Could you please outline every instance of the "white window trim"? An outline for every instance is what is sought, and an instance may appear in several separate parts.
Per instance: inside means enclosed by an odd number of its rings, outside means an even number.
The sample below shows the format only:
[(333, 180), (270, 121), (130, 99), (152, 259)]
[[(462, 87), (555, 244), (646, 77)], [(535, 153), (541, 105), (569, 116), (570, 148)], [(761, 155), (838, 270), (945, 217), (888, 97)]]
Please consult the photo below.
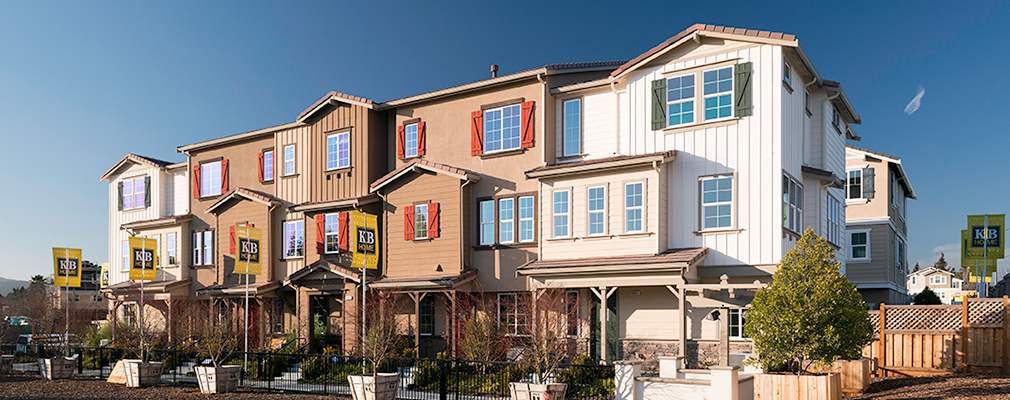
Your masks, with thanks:
[[(435, 310), (434, 300), (433, 296), (429, 295), (419, 300), (419, 304), (418, 327), (417, 326), (419, 335), (424, 336), (433, 336), (435, 332), (435, 317), (436, 313)], [(421, 305), (425, 303), (423, 302), (430, 302), (431, 309), (430, 310), (431, 312), (430, 317), (432, 322), (430, 326), (431, 332), (425, 332), (421, 330), (421, 310), (423, 309)]]
[[(664, 124), (667, 128), (672, 128), (692, 125), (701, 123), (699, 116), (699, 109), (698, 105), (702, 103), (699, 99), (701, 90), (699, 84), (702, 78), (702, 71), (698, 70), (690, 73), (670, 76), (665, 77), (666, 81), (667, 99), (664, 112), (666, 120)], [(693, 97), (688, 99), (684, 99), (673, 101), (669, 100), (669, 80), (683, 77), (685, 76), (694, 76), (693, 87)], [(682, 104), (692, 102), (692, 121), (673, 125), (669, 124), (670, 117), (669, 112), (669, 106), (673, 104)]]
[[(222, 161), (215, 161), (201, 164), (200, 167), (200, 198), (222, 195), (222, 189), (221, 185), (223, 178)], [(204, 172), (207, 171), (205, 168), (212, 165), (217, 165), (217, 175), (218, 177), (216, 185), (208, 185), (212, 182), (204, 178)], [(203, 193), (205, 188), (212, 191), (208, 193)]]
[[(324, 236), (323, 240), (324, 254), (340, 254), (339, 243), (340, 228), (339, 225), (339, 213), (329, 213), (324, 215)], [(327, 231), (326, 229), (328, 225), (327, 220), (331, 217), (335, 219), (337, 224), (337, 229), (331, 232)], [(338, 244), (336, 249), (331, 251), (328, 246), (329, 242), (329, 237), (334, 237), (334, 242)]]
[[(517, 146), (513, 148), (505, 148), (504, 141), (504, 137), (501, 138), (502, 148), (497, 150), (489, 151), (485, 150), (482, 154), (492, 154), (520, 149), (522, 148), (522, 105), (519, 103), (485, 110), (481, 114), (485, 117), (482, 121), (483, 126), (481, 128), (482, 138), (482, 148), (489, 148), (487, 140), (488, 134), (486, 127), (487, 121), (486, 117), (489, 112), (500, 111), (503, 113), (504, 109), (513, 107), (517, 107), (519, 110), (519, 141)], [(505, 119), (503, 115), (501, 119)], [(502, 132), (504, 132), (504, 128), (502, 128)]]
[[(643, 233), (648, 231), (647, 215), (646, 211), (648, 191), (647, 190), (647, 186), (645, 181), (623, 182), (623, 210), (622, 231), (626, 234)], [(642, 192), (642, 202), (641, 206), (630, 207), (628, 206), (627, 189), (629, 185), (635, 185), (637, 184), (641, 184)], [(641, 229), (633, 231), (628, 230), (628, 219), (629, 213), (628, 211), (634, 209), (641, 209)]]
[[(517, 224), (515, 228), (516, 232), (516, 238), (519, 243), (532, 243), (536, 241), (537, 228), (536, 215), (536, 196), (530, 195), (525, 196), (516, 196), (516, 202)], [(521, 215), (521, 204), (523, 198), (530, 198), (531, 207), (533, 208), (531, 217), (523, 219)], [(532, 229), (531, 238), (527, 240), (522, 240), (522, 231), (521, 229), (523, 221), (529, 221)]]
[[(479, 227), (478, 234), (478, 243), (482, 246), (492, 246), (497, 243), (497, 223), (496, 208), (497, 204), (494, 199), (478, 200), (478, 223)], [(485, 222), (483, 218), (483, 207), (484, 203), (491, 203), (491, 211), (492, 213), (490, 221)], [(483, 237), (484, 228), (489, 223), (492, 227), (490, 241), (485, 241), (486, 238)]]
[[(273, 180), (276, 174), (275, 167), (275, 162), (276, 154), (274, 150), (263, 151), (264, 156), (263, 160), (264, 176), (264, 182)], [(269, 163), (267, 160), (267, 154), (270, 154), (270, 158)], [(267, 174), (269, 166), (269, 177)]]
[(782, 80), (785, 84), (789, 86), (791, 92), (791, 75), (792, 69), (787, 61), (783, 60), (783, 69)]
[(120, 258), (122, 264), (121, 268), (121, 272), (128, 272), (130, 268), (130, 250), (129, 243), (128, 239), (123, 241), (122, 246), (122, 253)]
[[(730, 174), (721, 174), (701, 176), (698, 179), (697, 193), (698, 205), (698, 231), (703, 233), (708, 232), (733, 231), (737, 230), (737, 216), (738, 212), (736, 204), (737, 204), (738, 195), (736, 192), (737, 184), (736, 173)], [(705, 180), (731, 177), (732, 187), (731, 186), (732, 199), (729, 203), (731, 207), (731, 224), (727, 227), (722, 227), (704, 228), (704, 210), (705, 204), (703, 201), (703, 183)], [(718, 205), (718, 202), (712, 205)]]
[[(282, 239), (282, 259), (299, 259), (304, 258), (305, 253), (304, 226), (304, 221), (300, 220), (287, 220), (282, 222), (282, 230), (283, 234)], [(297, 226), (300, 222), (302, 225), (302, 255), (295, 255), (289, 256), (288, 253), (289, 248), (287, 243), (288, 237), (288, 226), (293, 225)]]
[[(126, 178), (121, 180), (123, 187), (123, 195), (120, 200), (123, 205), (123, 211), (135, 210), (139, 209), (148, 208), (144, 205), (146, 200), (146, 193), (144, 194), (145, 200), (138, 205), (137, 198), (138, 193), (136, 189), (136, 184), (138, 180), (143, 183), (147, 175), (141, 175), (143, 176)], [(126, 207), (126, 203), (125, 201), (126, 197), (131, 197), (132, 207)], [(130, 194), (126, 196), (126, 188), (128, 184), (130, 188)], [(140, 192), (144, 192), (147, 190), (145, 185), (145, 191)]]
[[(282, 149), (282, 176), (291, 176), (297, 174), (297, 151), (295, 145), (285, 145)], [(287, 167), (288, 160), (287, 155), (288, 154), (287, 150), (289, 147), (291, 150), (291, 160), (290, 160), (292, 167), (290, 172), (288, 172)]]
[[(552, 237), (555, 238), (569, 238), (573, 237), (571, 224), (572, 192), (570, 189), (560, 189), (552, 191), (551, 196), (551, 217), (550, 222)], [(566, 202), (567, 204), (565, 213), (557, 214), (555, 212), (555, 193), (566, 193)], [(555, 221), (555, 216), (562, 216), (562, 215), (566, 217), (566, 235), (557, 235), (557, 227)]]
[[(496, 224), (497, 226), (499, 243), (504, 244), (512, 244), (517, 242), (516, 231), (516, 201), (517, 197), (508, 197), (497, 199), (496, 204)], [(512, 217), (510, 222), (501, 217), (501, 205), (503, 201), (511, 201), (512, 205)], [(512, 239), (505, 242), (502, 227), (507, 221), (512, 223), (511, 235)]]
[[(404, 126), (404, 135), (403, 144), (404, 158), (410, 158), (418, 156), (418, 123), (412, 123)], [(413, 146), (409, 145), (410, 141), (408, 139), (410, 136), (411, 127), (413, 127)]]
[[(730, 318), (727, 323), (732, 324), (731, 314), (736, 312), (739, 316), (738, 331), (739, 335), (734, 335), (727, 333), (730, 339), (744, 339), (748, 338), (743, 334), (744, 323), (745, 319), (746, 309), (726, 309), (726, 318)], [(732, 326), (729, 327), (732, 329)]]
[[(862, 229), (858, 230), (846, 230), (848, 245), (846, 256), (847, 261), (852, 262), (868, 262), (872, 261), (871, 244), (871, 233), (872, 229)], [(853, 246), (852, 235), (859, 233), (866, 233), (866, 258), (852, 258), (852, 248)]]
[[(428, 211), (428, 203), (424, 204), (420, 204), (414, 205), (413, 211), (414, 215), (414, 240), (424, 240), (428, 239), (428, 230), (430, 222), (430, 218)], [(419, 225), (417, 222), (422, 209), (423, 211), (424, 217), (423, 219), (425, 223), (424, 229), (418, 231)]]
[[(593, 186), (586, 187), (586, 235), (589, 237), (600, 236), (604, 236), (608, 235), (608, 189), (607, 185), (597, 185)], [(602, 189), (603, 193), (603, 209), (595, 211), (590, 210), (590, 200), (591, 202), (590, 191), (593, 189)], [(601, 233), (590, 233), (591, 225), (591, 217), (593, 213), (597, 213), (602, 214), (602, 221), (603, 229)]]
[[(803, 184), (786, 174), (782, 174), (784, 179), (783, 184), (791, 183), (797, 188), (799, 193), (798, 199), (794, 199), (793, 193), (786, 187), (782, 190), (788, 193), (790, 200), (788, 203), (783, 199), (784, 210), (783, 221), (783, 228), (797, 234), (802, 234), (804, 222), (803, 221)], [(796, 215), (798, 220), (790, 220), (788, 215)], [(785, 214), (786, 208), (790, 211), (796, 210), (793, 213)], [(790, 221), (794, 226), (789, 227)]]
[(917, 283), (917, 278), (916, 276), (912, 276), (910, 280), (912, 285), (916, 285)]
[[(701, 71), (697, 75), (703, 79), (697, 81), (701, 85), (695, 86), (699, 89), (698, 94), (701, 98), (700, 106), (701, 118), (700, 122), (705, 123), (717, 122), (729, 120), (736, 118), (733, 103), (733, 98), (734, 92), (733, 87), (735, 83), (735, 75), (733, 66), (722, 66)], [(717, 71), (726, 68), (730, 68), (730, 90), (727, 92), (718, 92), (714, 94), (706, 95), (704, 93), (704, 72)], [(730, 115), (726, 117), (719, 117), (711, 119), (706, 119), (704, 115), (705, 109), (704, 100), (709, 98), (725, 96), (723, 95), (730, 95)]]
[[(179, 265), (178, 248), (178, 233), (171, 232), (166, 234), (165, 260), (165, 264), (169, 266), (175, 266)], [(175, 261), (174, 264), (171, 260), (171, 253), (175, 251)], [(172, 237), (171, 243), (172, 245), (170, 249), (169, 245), (169, 237)]]
[(514, 321), (506, 321), (507, 325), (505, 336), (518, 337), (528, 337), (529, 335), (518, 334), (518, 329), (519, 315), (527, 316), (525, 313), (521, 314), (519, 313), (520, 303), (520, 297), (524, 295), (527, 292), (503, 292), (498, 294), (498, 308), (497, 313), (498, 317), (497, 320), (500, 325), (502, 318), (502, 310), (503, 304), (501, 298), (504, 296), (511, 296), (513, 300), (512, 305), (514, 306), (516, 318)]
[(201, 255), (203, 263), (202, 265), (215, 265), (214, 261), (216, 260), (215, 247), (215, 233), (211, 230), (201, 231), (202, 241)]
[[(573, 157), (581, 155), (584, 151), (583, 148), (584, 130), (584, 120), (583, 116), (584, 108), (584, 102), (582, 97), (576, 97), (563, 100), (561, 105), (562, 117), (562, 147), (562, 157)], [(567, 146), (567, 137), (566, 137), (568, 129), (567, 118), (567, 108), (568, 102), (578, 101), (579, 110), (578, 113), (579, 122), (578, 143), (577, 148), (570, 152)]]
[[(340, 132), (327, 135), (325, 144), (326, 146), (325, 162), (327, 171), (342, 169), (350, 167), (350, 131), (343, 132)], [(348, 155), (345, 163), (342, 165), (339, 153), (339, 146), (342, 137), (346, 136), (346, 140), (348, 144)], [(329, 167), (330, 158), (329, 145), (328, 143), (331, 137), (335, 138), (336, 142), (336, 149), (334, 156), (336, 159), (336, 167)]]
[[(896, 262), (895, 266), (900, 272), (904, 272), (905, 268), (904, 261), (902, 258), (907, 258), (907, 245), (900, 238), (896, 238), (895, 245), (895, 256)], [(903, 244), (905, 245), (903, 252), (901, 248)]]
[[(855, 203), (863, 204), (867, 203), (868, 199), (862, 197), (863, 189), (863, 177), (862, 172), (864, 168), (847, 168), (845, 175), (845, 198), (847, 204), (857, 204)], [(860, 180), (860, 197), (856, 198), (850, 198), (849, 195), (850, 188), (849, 181), (850, 178), (849, 175), (852, 171), (858, 172)]]
[[(829, 193), (825, 198), (827, 203), (826, 207), (827, 211), (826, 220), (826, 231), (827, 240), (831, 243), (841, 247), (843, 231), (844, 232), (842, 221), (842, 213), (843, 207), (840, 201)], [(834, 212), (832, 212), (832, 201), (835, 208)], [(831, 219), (834, 214), (835, 220)]]

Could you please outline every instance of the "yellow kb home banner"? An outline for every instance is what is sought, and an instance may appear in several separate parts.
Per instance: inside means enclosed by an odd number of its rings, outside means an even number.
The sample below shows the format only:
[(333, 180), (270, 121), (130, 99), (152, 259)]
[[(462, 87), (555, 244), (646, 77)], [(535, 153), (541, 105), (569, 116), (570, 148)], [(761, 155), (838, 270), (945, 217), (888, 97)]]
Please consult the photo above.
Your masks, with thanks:
[(148, 280), (152, 281), (156, 279), (156, 270), (158, 261), (157, 248), (157, 241), (153, 239), (130, 237), (129, 242), (131, 261), (129, 275), (129, 279), (134, 280)]
[(377, 216), (356, 211), (351, 213), (351, 225), (348, 230), (350, 235), (350, 242), (353, 252), (352, 267), (357, 268), (377, 269), (378, 259), (378, 241)]
[(969, 228), (961, 231), (962, 246), (961, 247), (961, 267), (969, 270), (972, 277), (972, 282), (977, 281), (977, 271), (976, 266), (986, 265), (985, 271), (985, 275), (989, 276), (997, 270), (997, 257), (990, 255), (989, 257), (983, 258), (980, 251), (976, 253), (971, 251), (971, 242), (972, 232)]
[(968, 215), (967, 220), (968, 231), (970, 233), (967, 252), (972, 258), (983, 258), (983, 253), (986, 253), (987, 258), (1003, 258), (1005, 241), (1004, 237), (1005, 227), (1005, 214), (990, 214), (986, 219), (986, 215)]
[(261, 273), (261, 229), (245, 226), (235, 226), (234, 245), (236, 252), (234, 271), (237, 274), (250, 274), (257, 275)]
[(53, 247), (54, 272), (54, 286), (59, 287), (81, 287), (81, 273), (82, 249), (54, 248)]

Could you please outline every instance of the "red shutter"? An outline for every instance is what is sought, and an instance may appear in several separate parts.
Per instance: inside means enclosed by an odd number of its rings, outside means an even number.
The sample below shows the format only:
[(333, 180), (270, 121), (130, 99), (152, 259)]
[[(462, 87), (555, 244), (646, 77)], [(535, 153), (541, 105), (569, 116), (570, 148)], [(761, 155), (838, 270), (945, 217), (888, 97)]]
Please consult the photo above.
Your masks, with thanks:
[(405, 143), (405, 126), (402, 125), (397, 127), (397, 135), (396, 139), (397, 149), (397, 158), (401, 159), (405, 157), (405, 149), (404, 151)]
[(317, 254), (321, 255), (325, 253), (325, 214), (319, 214), (315, 216), (316, 226), (316, 248)]
[(193, 168), (193, 175), (192, 179), (193, 185), (193, 192), (192, 194), (195, 199), (200, 197), (200, 181), (201, 177), (200, 172), (200, 165), (194, 165)]
[(471, 155), (476, 156), (483, 153), (483, 135), (482, 131), (483, 121), (482, 111), (475, 111), (471, 113)]
[(261, 151), (258, 155), (258, 177), (259, 181), (263, 181), (264, 179), (264, 155)]
[(414, 240), (414, 206), (405, 206), (404, 209), (405, 215), (404, 236), (404, 240)]
[(339, 251), (344, 252), (348, 251), (349, 243), (349, 226), (348, 222), (349, 218), (349, 212), (340, 212), (338, 220), (339, 222), (339, 234), (338, 243)]
[(439, 203), (429, 203), (428, 206), (428, 230), (427, 234), (428, 238), (437, 238), (439, 235)]
[(229, 254), (235, 254), (236, 252), (235, 238), (236, 234), (235, 230), (235, 226), (230, 226), (229, 229)]
[(426, 151), (425, 142), (425, 121), (420, 121), (422, 122), (418, 122), (418, 126), (417, 141), (418, 142), (417, 155), (421, 156), (425, 155), (425, 149)]
[(221, 161), (221, 193), (223, 194), (228, 192), (229, 184), (229, 168), (228, 166), (229, 164), (227, 159)]
[(533, 117), (534, 101), (530, 101), (521, 103), (521, 148), (532, 148), (534, 145), (534, 134)]

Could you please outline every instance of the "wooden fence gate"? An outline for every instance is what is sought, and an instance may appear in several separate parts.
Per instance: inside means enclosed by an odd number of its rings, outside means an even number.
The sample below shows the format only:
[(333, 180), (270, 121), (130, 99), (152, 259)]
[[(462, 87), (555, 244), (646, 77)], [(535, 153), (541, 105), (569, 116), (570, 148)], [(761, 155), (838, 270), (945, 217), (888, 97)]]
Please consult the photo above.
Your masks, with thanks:
[(1010, 300), (1005, 296), (1001, 298), (968, 299), (960, 305), (908, 305), (888, 306), (881, 304), (880, 311), (870, 311), (870, 319), (878, 338), (863, 350), (863, 356), (876, 360), (879, 376), (902, 375), (922, 375), (958, 372), (1010, 372), (1010, 360), (1007, 347), (1010, 342), (1007, 336), (1010, 319), (1007, 315)]

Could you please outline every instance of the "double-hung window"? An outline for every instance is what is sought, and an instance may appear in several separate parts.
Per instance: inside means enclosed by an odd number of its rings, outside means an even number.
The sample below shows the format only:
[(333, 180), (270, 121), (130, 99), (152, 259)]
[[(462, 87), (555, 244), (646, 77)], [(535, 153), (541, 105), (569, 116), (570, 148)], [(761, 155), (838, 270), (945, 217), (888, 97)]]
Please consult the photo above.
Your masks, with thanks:
[(416, 157), (418, 152), (418, 123), (414, 123), (405, 126), (404, 133), (404, 158)]
[(498, 200), (499, 236), (499, 243), (513, 243), (515, 240), (514, 235), (515, 213), (515, 198), (503, 198)]
[(177, 237), (175, 233), (168, 233), (166, 236), (166, 246), (167, 264), (171, 266), (178, 265), (177, 252)]
[(294, 221), (285, 221), (283, 225), (284, 237), (284, 258), (299, 258), (304, 256), (304, 221), (300, 220)]
[(933, 285), (945, 285), (947, 280), (945, 275), (934, 275), (929, 277), (929, 283)]
[(701, 179), (702, 215), (702, 229), (708, 229), (727, 228), (732, 227), (733, 221), (733, 176), (723, 176), (721, 177), (710, 177)]
[(123, 210), (127, 210), (145, 207), (146, 196), (145, 177), (143, 176), (141, 177), (126, 179), (121, 182), (122, 188), (122, 195), (121, 202)]
[(831, 243), (838, 245), (840, 244), (841, 232), (841, 205), (839, 201), (830, 195), (826, 197), (827, 205), (827, 226), (826, 239)]
[(565, 238), (570, 236), (569, 226), (570, 204), (570, 192), (566, 190), (553, 191), (553, 237), (558, 238)]
[(264, 181), (274, 180), (274, 150), (270, 150), (263, 153), (263, 177)]
[(200, 175), (201, 173), (200, 187), (201, 197), (220, 195), (222, 187), (222, 180), (221, 161), (214, 161), (216, 162), (205, 163), (200, 166)]
[(573, 337), (577, 337), (579, 333), (580, 310), (579, 307), (579, 292), (574, 290), (565, 291), (565, 308), (567, 331), (568, 336)]
[(644, 203), (644, 182), (636, 182), (634, 183), (626, 183), (624, 186), (625, 191), (624, 195), (625, 217), (625, 233), (636, 233), (645, 231), (643, 225)]
[(484, 111), (483, 115), (484, 121), (484, 153), (516, 149), (520, 148), (521, 116), (521, 104), (517, 104)]
[(728, 309), (729, 327), (729, 337), (734, 338), (743, 338), (747, 337), (742, 333), (746, 318), (746, 311), (741, 309)]
[(732, 117), (733, 72), (733, 67), (727, 67), (718, 69), (705, 71), (703, 75), (704, 121), (706, 121)]
[(802, 185), (787, 176), (783, 176), (782, 184), (783, 186), (783, 227), (797, 233), (801, 230), (803, 215), (802, 204), (803, 198)]
[(480, 246), (492, 246), (498, 244), (513, 245), (517, 243), (529, 243), (535, 240), (535, 197), (531, 195), (507, 195), (478, 201), (479, 224), (478, 229)]
[(350, 132), (334, 133), (327, 136), (326, 157), (326, 169), (331, 170), (349, 167), (350, 151), (350, 145), (349, 141)]
[(528, 298), (526, 293), (499, 293), (498, 298), (499, 305), (498, 316), (499, 325), (507, 335), (520, 335), (527, 334), (527, 326), (529, 311)]
[(605, 223), (606, 190), (604, 186), (596, 186), (587, 189), (587, 210), (588, 208), (587, 222), (588, 226), (587, 233), (590, 236), (606, 234)]
[(521, 196), (518, 198), (519, 204), (519, 242), (530, 242), (534, 241), (534, 225), (535, 227), (534, 215), (535, 205), (533, 196)]
[(582, 120), (581, 118), (582, 108), (581, 98), (577, 98), (563, 101), (563, 156), (574, 156), (582, 153)]
[(790, 86), (791, 88), (791, 69), (790, 65), (786, 62), (783, 62), (783, 83)]
[(901, 239), (897, 239), (896, 248), (896, 264), (895, 266), (899, 273), (903, 273), (905, 269), (905, 243)]
[(863, 231), (855, 231), (850, 233), (850, 260), (870, 260), (869, 230), (865, 230)]
[(858, 199), (862, 198), (862, 170), (855, 169), (857, 170), (848, 170), (848, 176), (846, 186), (847, 199)]
[(479, 203), (480, 219), (480, 245), (493, 245), (495, 242), (495, 217), (494, 200), (486, 200)]
[(413, 209), (414, 215), (414, 239), (427, 239), (429, 221), (428, 216), (428, 204), (422, 204), (418, 205), (415, 205)]
[(339, 213), (324, 214), (324, 235), (325, 253), (328, 254), (339, 253)]
[(694, 117), (695, 83), (695, 74), (690, 74), (667, 79), (667, 97), (668, 119), (668, 125), (673, 126), (691, 123), (695, 121)]
[(288, 145), (283, 148), (283, 162), (283, 171), (285, 176), (291, 175), (295, 174), (295, 145)]
[(125, 272), (129, 271), (130, 267), (130, 250), (129, 241), (127, 240), (122, 242), (122, 262), (121, 271)]
[(213, 252), (214, 246), (213, 231), (199, 231), (193, 233), (193, 256), (192, 265), (212, 265), (214, 257)]
[(418, 332), (422, 335), (434, 335), (434, 296), (429, 295), (422, 298), (419, 302), (419, 312), (418, 317), (419, 321)]
[(838, 109), (832, 108), (832, 122), (833, 126), (841, 132), (842, 129), (841, 124), (840, 116), (837, 110)]

